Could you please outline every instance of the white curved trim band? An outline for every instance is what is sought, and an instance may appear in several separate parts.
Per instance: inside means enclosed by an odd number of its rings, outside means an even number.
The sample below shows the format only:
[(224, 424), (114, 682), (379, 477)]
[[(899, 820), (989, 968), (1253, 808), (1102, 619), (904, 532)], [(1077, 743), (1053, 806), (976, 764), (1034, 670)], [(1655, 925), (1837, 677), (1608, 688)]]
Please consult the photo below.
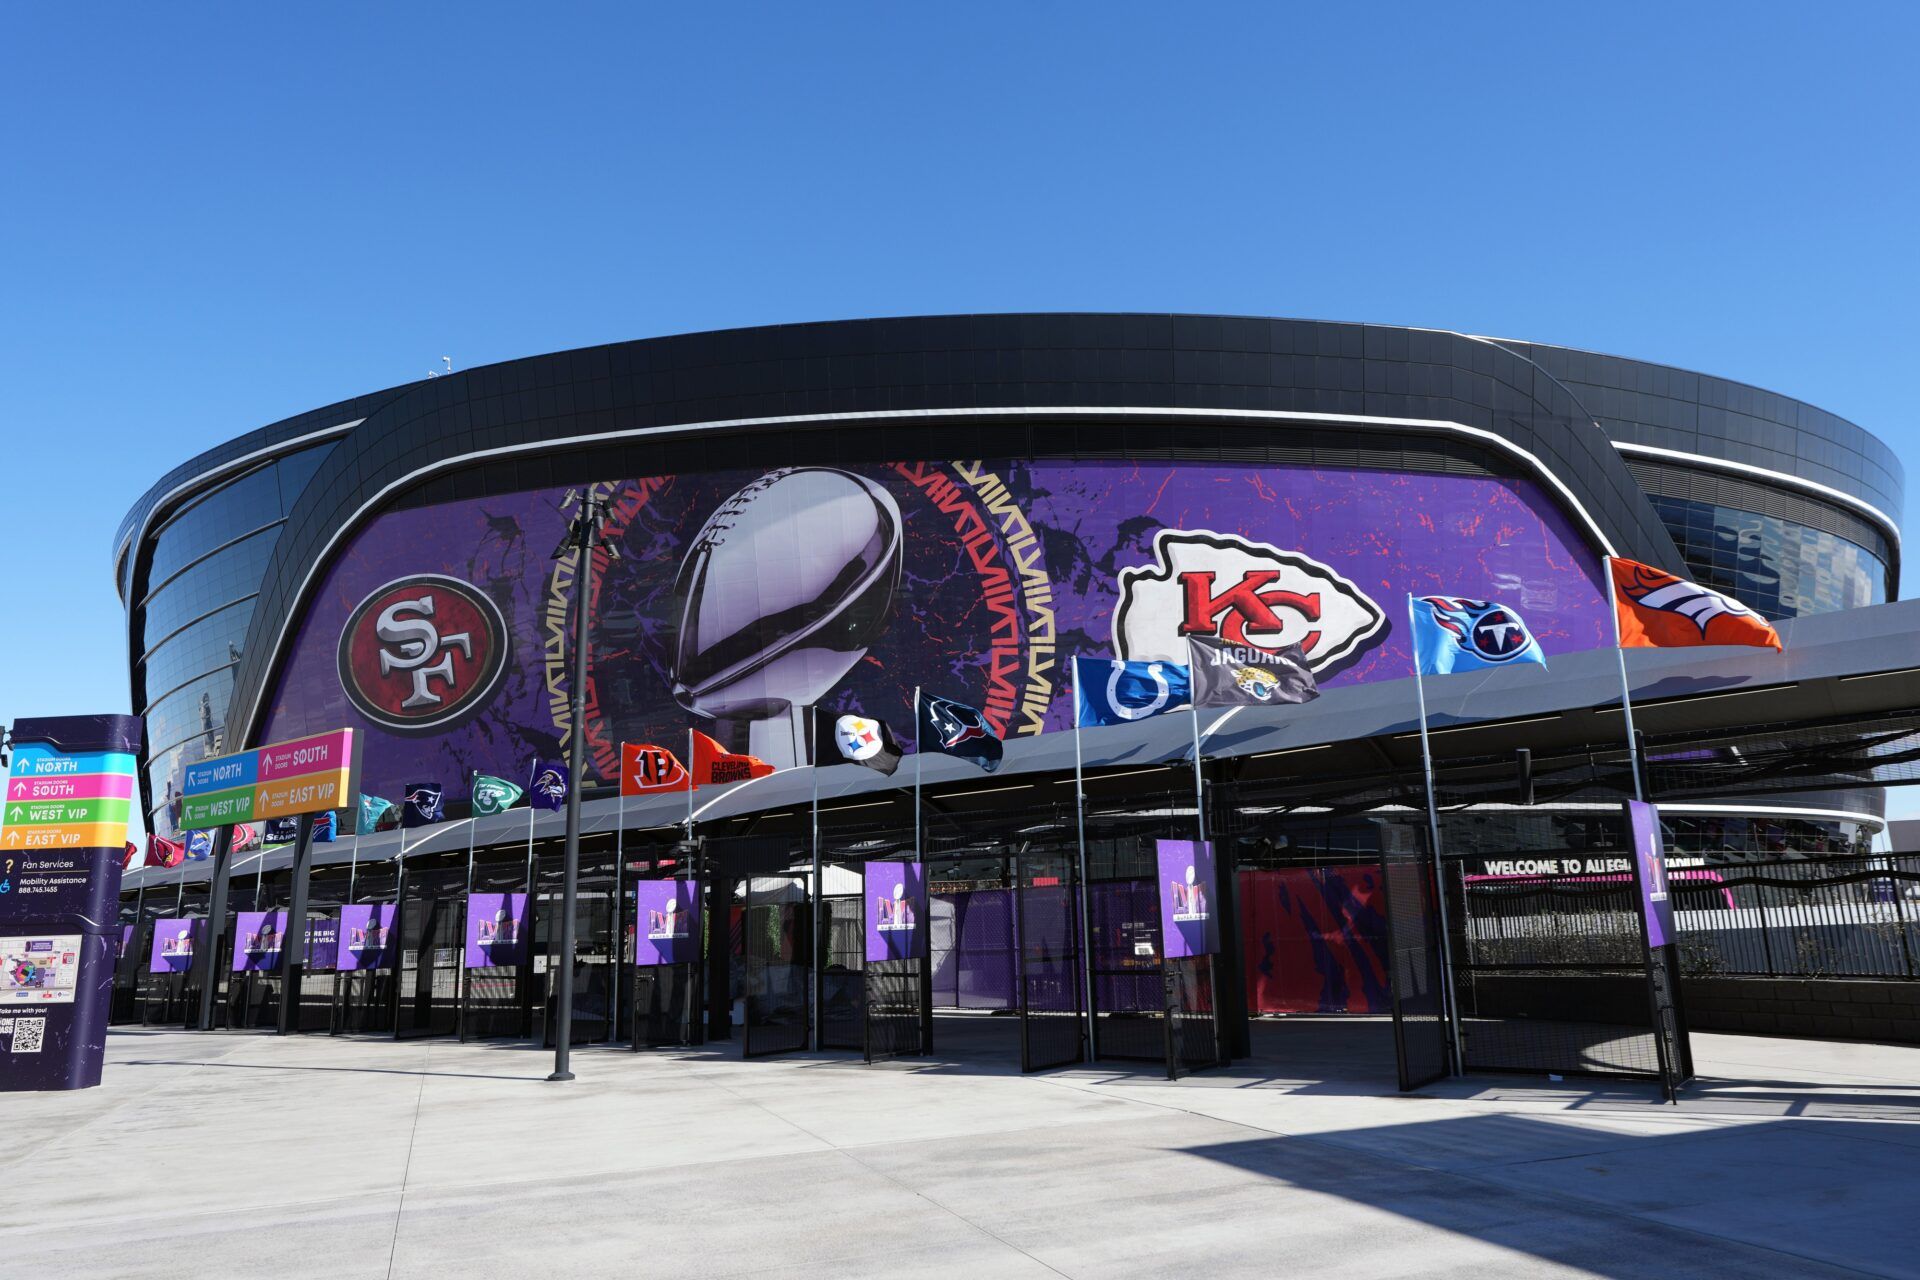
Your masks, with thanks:
[(1674, 449), (1628, 442), (1613, 441), (1615, 449), (1624, 454), (1661, 458), (1708, 470), (1719, 470), (1732, 474), (1760, 479), (1802, 491), (1852, 509), (1870, 518), (1889, 538), (1896, 552), (1901, 548), (1900, 530), (1892, 519), (1870, 503), (1821, 483), (1763, 467)]

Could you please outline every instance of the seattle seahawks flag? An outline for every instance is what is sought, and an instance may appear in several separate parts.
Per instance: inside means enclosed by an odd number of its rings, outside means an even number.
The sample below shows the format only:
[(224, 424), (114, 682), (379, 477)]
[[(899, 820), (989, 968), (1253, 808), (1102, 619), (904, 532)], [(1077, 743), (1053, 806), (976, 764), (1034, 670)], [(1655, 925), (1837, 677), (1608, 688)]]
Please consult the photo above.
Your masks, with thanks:
[(1425, 677), (1530, 663), (1546, 666), (1543, 650), (1517, 612), (1497, 602), (1445, 596), (1409, 597), (1417, 673)]
[(1188, 706), (1191, 699), (1191, 675), (1188, 666), (1165, 661), (1118, 661), (1075, 657), (1074, 662), (1075, 679), (1076, 727), (1094, 727), (1128, 723)]
[(489, 775), (476, 774), (473, 779), (471, 795), (471, 812), (477, 816), (486, 816), (506, 812), (525, 794), (524, 789), (507, 780)]
[(527, 794), (532, 807), (558, 811), (564, 809), (570, 784), (570, 773), (564, 764), (542, 762), (536, 758), (530, 775), (531, 779)]
[(903, 754), (888, 726), (882, 721), (853, 714), (838, 715), (816, 706), (813, 710), (814, 726), (813, 760), (817, 767), (845, 764), (858, 764), (890, 776), (897, 769)]
[(1304, 703), (1319, 697), (1316, 678), (1307, 663), (1299, 643), (1274, 651), (1202, 637), (1189, 637), (1194, 704), (1198, 706), (1257, 706)]
[(444, 819), (444, 798), (441, 783), (426, 784), (409, 784), (406, 788), (402, 810), (402, 827), (410, 829), (438, 823)]
[(1003, 761), (1003, 743), (978, 709), (966, 704), (936, 695), (922, 694), (919, 700), (916, 744), (919, 749), (935, 751), (964, 759), (990, 773), (998, 769)]

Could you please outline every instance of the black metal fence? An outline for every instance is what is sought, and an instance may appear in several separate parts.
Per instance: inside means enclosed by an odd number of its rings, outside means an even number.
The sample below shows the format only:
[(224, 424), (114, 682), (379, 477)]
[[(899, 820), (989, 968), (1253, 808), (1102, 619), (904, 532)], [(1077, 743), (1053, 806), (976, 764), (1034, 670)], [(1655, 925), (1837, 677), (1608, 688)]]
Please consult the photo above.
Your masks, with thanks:
[(1795, 859), (1722, 866), (1669, 867), (1683, 975), (1690, 977), (1714, 976), (1920, 980), (1920, 853), (1865, 857)]

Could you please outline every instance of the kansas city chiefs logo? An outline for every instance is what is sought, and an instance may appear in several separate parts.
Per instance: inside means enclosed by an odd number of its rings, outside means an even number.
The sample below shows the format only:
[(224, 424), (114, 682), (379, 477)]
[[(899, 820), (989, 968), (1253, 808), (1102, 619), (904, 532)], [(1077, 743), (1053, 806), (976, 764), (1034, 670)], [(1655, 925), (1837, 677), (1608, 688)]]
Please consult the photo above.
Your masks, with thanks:
[(441, 574), (417, 574), (384, 584), (359, 602), (341, 632), (337, 664), (343, 689), (357, 710), (379, 726), (400, 733), (423, 733), (441, 730), (480, 709), (495, 691), (506, 666), (508, 635), (503, 614), (491, 598), (470, 583)]
[(1189, 662), (1187, 637), (1202, 636), (1271, 652), (1297, 643), (1316, 674), (1360, 652), (1386, 629), (1383, 609), (1353, 583), (1328, 566), (1302, 554), (1236, 536), (1201, 530), (1160, 529), (1154, 540), (1155, 564), (1121, 570), (1113, 639), (1116, 652), (1123, 660)]

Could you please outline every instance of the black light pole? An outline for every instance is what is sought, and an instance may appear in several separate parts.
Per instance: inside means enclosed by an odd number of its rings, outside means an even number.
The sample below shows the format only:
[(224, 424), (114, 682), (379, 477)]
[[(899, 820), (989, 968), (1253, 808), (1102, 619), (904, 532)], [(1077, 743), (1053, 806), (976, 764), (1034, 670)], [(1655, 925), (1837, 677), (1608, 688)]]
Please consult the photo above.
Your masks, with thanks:
[(566, 1082), (575, 1078), (569, 1068), (576, 939), (576, 917), (579, 863), (580, 797), (584, 779), (584, 734), (585, 692), (588, 670), (588, 609), (592, 594), (593, 554), (598, 544), (599, 526), (606, 513), (606, 503), (583, 488), (581, 509), (553, 558), (576, 556), (573, 590), (574, 637), (574, 675), (570, 692), (571, 718), (568, 766), (571, 774), (566, 806), (566, 833), (557, 999), (555, 1068), (547, 1079)]

